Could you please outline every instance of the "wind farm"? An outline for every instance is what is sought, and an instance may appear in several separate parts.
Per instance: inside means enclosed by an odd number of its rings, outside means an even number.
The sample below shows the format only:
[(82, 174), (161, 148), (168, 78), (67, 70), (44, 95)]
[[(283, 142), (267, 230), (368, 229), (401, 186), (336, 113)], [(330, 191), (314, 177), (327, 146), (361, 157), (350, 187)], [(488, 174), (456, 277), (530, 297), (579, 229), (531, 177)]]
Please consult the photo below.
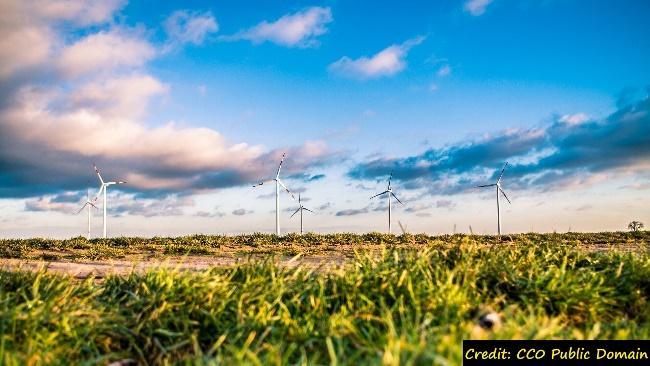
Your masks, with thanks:
[(294, 195), (293, 195), (280, 179), (280, 174), (283, 162), (285, 158), (285, 154), (283, 154), (279, 164), (275, 178), (270, 179), (259, 183), (253, 186), (253, 188), (261, 186), (265, 184), (271, 183), (275, 182), (275, 229), (276, 235), (281, 235), (280, 224), (280, 186), (287, 192), (294, 201), (295, 199)]
[(388, 224), (388, 233), (390, 234), (392, 233), (391, 214), (392, 211), (391, 198), (395, 198), (398, 203), (403, 204), (397, 197), (393, 192), (391, 186), (391, 182), (393, 174), (392, 171), (389, 176), (387, 188), (386, 190), (371, 197), (371, 199), (382, 196), (382, 195), (386, 195), (387, 200)]
[[(549, 345), (572, 346), (559, 357), (570, 365), (571, 350), (605, 349), (604, 358), (579, 360), (587, 363), (644, 364), (650, 356), (650, 232), (645, 227), (650, 221), (650, 2), (457, 0), (453, 1), (269, 1), (2, 0), (0, 10), (0, 365), (97, 365), (120, 366), (179, 365), (400, 365), (555, 364)], [(525, 359), (515, 346), (537, 351), (534, 359)]]
[(298, 202), (299, 206), (289, 218), (293, 218), (296, 214), (299, 214), (300, 222), (300, 233), (302, 236), (303, 232), (303, 211), (306, 211), (315, 214), (315, 212), (303, 206), (300, 193), (298, 195)]
[(107, 192), (108, 188), (112, 185), (118, 185), (127, 183), (122, 181), (111, 181), (105, 182), (103, 179), (97, 166), (93, 166), (96, 174), (100, 182), (100, 187), (96, 195), (93, 199), (94, 203), (101, 195), (103, 198), (103, 203), (102, 207), (103, 213), (103, 231), (102, 237), (105, 238), (107, 237)]
[(91, 209), (93, 208), (98, 209), (98, 208), (94, 203), (95, 200), (91, 200), (90, 197), (90, 192), (88, 189), (87, 193), (86, 200), (82, 207), (81, 207), (77, 213), (78, 215), (85, 207), (87, 210), (87, 239), (91, 239)]

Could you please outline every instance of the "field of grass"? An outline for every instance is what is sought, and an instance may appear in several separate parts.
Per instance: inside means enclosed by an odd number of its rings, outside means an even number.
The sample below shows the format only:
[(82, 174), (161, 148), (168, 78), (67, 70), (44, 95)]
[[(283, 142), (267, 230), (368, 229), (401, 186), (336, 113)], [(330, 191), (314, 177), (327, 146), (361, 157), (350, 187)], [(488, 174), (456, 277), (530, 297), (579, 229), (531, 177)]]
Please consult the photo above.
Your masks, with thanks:
[(304, 235), (290, 234), (279, 237), (271, 234), (255, 234), (231, 236), (199, 235), (180, 237), (156, 237), (152, 238), (122, 237), (89, 240), (79, 237), (63, 240), (38, 238), (32, 239), (0, 239), (0, 258), (14, 258), (38, 260), (99, 260), (128, 258), (134, 260), (186, 255), (209, 256), (228, 256), (239, 257), (253, 255), (263, 256), (269, 254), (286, 256), (337, 253), (351, 257), (355, 249), (374, 249), (386, 246), (393, 248), (422, 248), (433, 245), (456, 245), (468, 242), (487, 245), (515, 243), (526, 245), (536, 245), (550, 243), (581, 245), (585, 248), (593, 250), (626, 249), (634, 250), (646, 248), (650, 242), (650, 231), (633, 232), (579, 233), (541, 234), (535, 233), (507, 235), (500, 237), (488, 235), (467, 235), (463, 234), (431, 236), (423, 234), (388, 235), (379, 233), (357, 234), (320, 234), (308, 233)]
[[(43, 272), (0, 271), (0, 363), (9, 365), (70, 364), (105, 364), (118, 360), (132, 359), (143, 365), (174, 364), (308, 364), (461, 365), (461, 340), (472, 338), (520, 339), (650, 339), (650, 258), (648, 254), (648, 234), (608, 233), (603, 234), (523, 235), (502, 238), (458, 235), (445, 237), (366, 235), (340, 235), (318, 236), (321, 242), (309, 242), (317, 236), (277, 238), (271, 235), (228, 237), (194, 237), (179, 239), (113, 239), (105, 241), (67, 240), (2, 241), (3, 255), (26, 254), (41, 250), (69, 250), (81, 242), (84, 251), (94, 244), (114, 249), (109, 256), (140, 246), (155, 250), (184, 245), (213, 249), (228, 245), (254, 248), (281, 247), (290, 245), (300, 248), (360, 245), (346, 265), (330, 270), (279, 267), (271, 260), (255, 260), (229, 267), (194, 272), (159, 269), (140, 274), (83, 280)], [(476, 320), (487, 311), (498, 311), (503, 321), (492, 329), (481, 328)], [(15, 249), (19, 242), (25, 249)]]

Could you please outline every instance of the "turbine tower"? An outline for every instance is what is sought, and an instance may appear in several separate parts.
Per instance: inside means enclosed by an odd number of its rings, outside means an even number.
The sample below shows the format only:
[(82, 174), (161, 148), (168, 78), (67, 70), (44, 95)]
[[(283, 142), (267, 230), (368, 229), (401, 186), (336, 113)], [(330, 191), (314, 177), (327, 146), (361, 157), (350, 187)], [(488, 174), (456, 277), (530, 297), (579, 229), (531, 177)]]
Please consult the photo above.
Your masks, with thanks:
[(275, 197), (276, 205), (276, 235), (280, 236), (280, 197), (279, 199), (280, 191), (280, 186), (282, 186), (289, 195), (295, 200), (294, 196), (284, 184), (280, 179), (280, 173), (282, 165), (284, 159), (286, 154), (283, 154), (276, 174), (275, 178), (270, 179), (259, 183), (253, 186), (254, 188), (263, 185), (267, 183), (275, 182), (276, 188)]
[(303, 232), (303, 211), (307, 211), (313, 213), (315, 213), (313, 211), (303, 206), (301, 202), (301, 197), (299, 192), (298, 197), (299, 208), (292, 214), (290, 218), (297, 214), (296, 213), (300, 212), (300, 233), (302, 236)]
[(387, 194), (388, 206), (388, 233), (390, 234), (392, 233), (391, 220), (391, 196), (396, 199), (399, 203), (403, 205), (403, 204), (396, 196), (393, 192), (391, 186), (391, 182), (393, 173), (391, 171), (388, 182), (387, 190), (376, 195), (371, 197), (370, 199), (380, 196), (384, 194)]
[(96, 207), (93, 200), (92, 202), (90, 199), (90, 192), (91, 191), (87, 190), (87, 197), (86, 201), (82, 207), (81, 207), (77, 213), (78, 215), (84, 208), (88, 207), (87, 212), (87, 239), (90, 239), (91, 231), (90, 221), (91, 217), (91, 207), (98, 209), (97, 205)]
[(124, 184), (127, 182), (121, 181), (113, 181), (105, 182), (101, 176), (98, 167), (94, 166), (95, 171), (101, 183), (100, 188), (97, 194), (93, 200), (93, 202), (98, 199), (99, 195), (103, 193), (103, 238), (107, 238), (107, 190), (110, 185)]
[(501, 187), (500, 183), (502, 179), (505, 170), (508, 165), (508, 162), (506, 162), (498, 178), (497, 182), (493, 184), (483, 185), (477, 186), (477, 188), (493, 187), (494, 186), (496, 190), (497, 215), (497, 223), (498, 235), (501, 235), (501, 228), (500, 207), (500, 197), (499, 193), (503, 194), (504, 197), (510, 204), (511, 202)]

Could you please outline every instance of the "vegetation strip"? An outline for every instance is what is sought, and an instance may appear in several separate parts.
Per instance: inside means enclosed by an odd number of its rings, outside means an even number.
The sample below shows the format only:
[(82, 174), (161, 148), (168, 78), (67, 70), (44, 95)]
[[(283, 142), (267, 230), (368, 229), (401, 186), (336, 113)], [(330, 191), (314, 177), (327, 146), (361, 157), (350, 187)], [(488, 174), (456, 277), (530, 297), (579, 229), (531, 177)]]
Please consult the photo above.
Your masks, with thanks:
[[(278, 267), (271, 259), (199, 272), (160, 270), (126, 276), (108, 276), (102, 283), (41, 272), (0, 272), (0, 364), (100, 364), (132, 358), (142, 365), (171, 364), (461, 364), (461, 339), (478, 338), (519, 339), (646, 339), (650, 337), (650, 259), (646, 250), (589, 250), (565, 237), (540, 236), (538, 241), (527, 243), (525, 235), (490, 246), (466, 236), (456, 240), (425, 243), (416, 249), (398, 248), (378, 242), (374, 253), (359, 249), (347, 265), (328, 272), (301, 267)], [(613, 234), (582, 234), (594, 243)]]

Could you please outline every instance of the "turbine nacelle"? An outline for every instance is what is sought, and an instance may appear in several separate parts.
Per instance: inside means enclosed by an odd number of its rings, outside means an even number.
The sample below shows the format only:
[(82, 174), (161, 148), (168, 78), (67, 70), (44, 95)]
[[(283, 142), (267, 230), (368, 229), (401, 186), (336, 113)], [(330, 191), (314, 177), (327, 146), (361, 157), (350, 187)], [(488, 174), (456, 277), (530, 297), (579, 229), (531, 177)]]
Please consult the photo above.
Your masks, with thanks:
[(503, 167), (496, 182), (492, 184), (482, 185), (477, 186), (477, 188), (496, 187), (497, 209), (497, 229), (498, 235), (501, 235), (501, 224), (500, 211), (499, 198), (499, 194), (502, 194), (505, 199), (511, 204), (511, 202), (507, 196), (505, 192), (501, 187), (501, 181), (503, 177), (504, 172), (508, 165), (508, 162), (506, 162)]
[(100, 181), (100, 188), (96, 195), (92, 200), (93, 204), (99, 197), (102, 193), (104, 194), (103, 211), (103, 237), (106, 238), (106, 226), (107, 204), (107, 197), (106, 193), (109, 186), (114, 185), (124, 184), (127, 182), (121, 181), (111, 181), (105, 182), (102, 177), (99, 170), (95, 164), (94, 169), (98, 178)]
[(280, 225), (279, 191), (280, 186), (291, 196), (294, 201), (295, 197), (293, 194), (280, 179), (280, 173), (282, 165), (286, 155), (287, 154), (283, 153), (281, 160), (279, 164), (275, 178), (269, 179), (252, 186), (255, 188), (272, 182), (276, 182), (276, 234), (280, 236)]
[(393, 173), (391, 172), (389, 176), (387, 188), (386, 190), (371, 197), (370, 199), (387, 194), (388, 196), (388, 231), (390, 234), (392, 230), (391, 225), (391, 197), (395, 198), (399, 203), (403, 205), (402, 200), (401, 202), (393, 192), (391, 185), (392, 177)]

